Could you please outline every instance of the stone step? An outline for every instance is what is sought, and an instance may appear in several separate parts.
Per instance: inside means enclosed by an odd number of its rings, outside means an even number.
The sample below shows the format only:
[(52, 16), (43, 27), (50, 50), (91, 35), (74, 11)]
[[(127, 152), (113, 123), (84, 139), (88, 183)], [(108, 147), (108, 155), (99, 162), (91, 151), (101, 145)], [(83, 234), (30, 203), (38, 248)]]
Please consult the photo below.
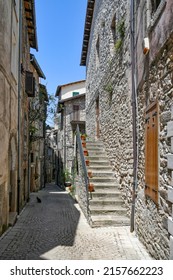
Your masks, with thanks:
[(92, 153), (90, 154), (87, 155), (89, 156), (85, 156), (85, 159), (87, 159), (91, 161), (108, 161), (109, 163), (107, 156), (105, 155), (101, 156), (103, 155), (92, 155)]
[(111, 172), (112, 171), (111, 166), (107, 165), (106, 166), (102, 165), (100, 166), (94, 165), (96, 166), (90, 165), (88, 166), (88, 170), (93, 171), (98, 171), (96, 170), (101, 171), (99, 170), (103, 171), (101, 170), (105, 171), (106, 170)]
[(99, 166), (106, 166), (106, 165), (110, 167), (110, 165), (109, 160), (89, 160), (90, 163), (89, 164), (90, 167)]
[(114, 173), (111, 171), (99, 170), (97, 171), (89, 170), (87, 171), (92, 173), (92, 178), (99, 177), (113, 177), (111, 178), (116, 179), (114, 177)]
[(101, 192), (105, 194), (108, 193), (113, 193), (115, 191), (117, 193), (119, 192), (120, 194), (119, 186), (114, 184), (100, 184), (102, 183), (98, 184), (95, 183), (93, 184), (95, 192), (93, 193), (97, 192), (95, 193), (101, 193)]
[(118, 205), (115, 207), (111, 205), (106, 205), (100, 206), (94, 205), (90, 205), (90, 209), (91, 215), (106, 215), (108, 214), (123, 215), (125, 216), (127, 212), (127, 210), (123, 207)]
[(89, 147), (100, 147), (104, 148), (104, 144), (102, 142), (96, 141), (98, 142), (94, 141), (96, 142), (92, 141), (86, 141), (86, 145)]
[(96, 199), (94, 198), (90, 200), (90, 206), (95, 206), (99, 207), (108, 206), (114, 206), (115, 208), (115, 204), (117, 206), (123, 206), (124, 204), (124, 203), (120, 197), (119, 198), (113, 199), (108, 198)]
[(107, 200), (108, 198), (108, 200), (112, 199), (110, 200), (115, 200), (119, 198), (121, 198), (121, 192), (118, 190), (107, 189), (105, 193), (105, 190), (103, 189), (97, 189), (96, 191), (92, 193), (92, 198), (97, 200), (101, 199), (99, 200), (104, 200), (102, 199)]
[(106, 183), (104, 182), (108, 183), (111, 183), (115, 185), (117, 184), (117, 182), (116, 178), (112, 177), (93, 177), (89, 179), (90, 182), (93, 183), (91, 182), (96, 183)]
[(95, 156), (104, 157), (105, 158), (106, 157), (107, 159), (107, 156), (105, 152), (103, 151), (105, 150), (94, 150), (88, 149), (86, 146), (86, 150), (88, 150), (89, 157), (90, 155)]
[(110, 215), (104, 216), (106, 215), (98, 215), (100, 216), (94, 215), (96, 216), (92, 216), (91, 219), (90, 226), (93, 227), (97, 227), (118, 226), (126, 226), (130, 225), (130, 220), (129, 218), (125, 216)]

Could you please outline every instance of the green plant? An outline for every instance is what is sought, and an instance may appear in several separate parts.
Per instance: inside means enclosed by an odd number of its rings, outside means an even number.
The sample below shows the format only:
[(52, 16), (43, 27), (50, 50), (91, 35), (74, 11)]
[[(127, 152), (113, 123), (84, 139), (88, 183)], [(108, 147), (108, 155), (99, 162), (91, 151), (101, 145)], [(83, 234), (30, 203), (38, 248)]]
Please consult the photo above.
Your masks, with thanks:
[(115, 50), (118, 51), (122, 48), (123, 41), (121, 40), (123, 39), (118, 39), (116, 43), (115, 44)]
[(117, 26), (117, 30), (121, 39), (123, 39), (125, 35), (125, 22), (123, 18), (122, 20), (118, 22)]
[(125, 22), (123, 18), (122, 20), (118, 22), (117, 27), (117, 31), (119, 35), (119, 39), (116, 41), (115, 45), (115, 49), (116, 51), (120, 51), (122, 48), (123, 42), (125, 35)]
[(113, 86), (111, 82), (110, 82), (104, 86), (104, 90), (110, 93), (114, 92), (113, 91)]
[(68, 169), (65, 169), (63, 176), (64, 175), (65, 182), (71, 182), (71, 174)]

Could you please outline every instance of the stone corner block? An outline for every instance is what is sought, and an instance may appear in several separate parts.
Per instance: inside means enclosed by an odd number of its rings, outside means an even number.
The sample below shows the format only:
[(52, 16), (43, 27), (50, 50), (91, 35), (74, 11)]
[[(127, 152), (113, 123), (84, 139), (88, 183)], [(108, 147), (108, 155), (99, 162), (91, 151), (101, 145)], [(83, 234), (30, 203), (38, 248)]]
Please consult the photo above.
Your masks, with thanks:
[(170, 236), (170, 260), (173, 260), (173, 236)]
[(173, 154), (167, 154), (167, 168), (171, 170), (173, 170)]
[(167, 137), (173, 137), (173, 121), (169, 121), (167, 124)]
[(172, 217), (168, 217), (168, 231), (173, 237), (173, 221)]
[(169, 186), (168, 187), (168, 201), (172, 203), (173, 203), (173, 187)]

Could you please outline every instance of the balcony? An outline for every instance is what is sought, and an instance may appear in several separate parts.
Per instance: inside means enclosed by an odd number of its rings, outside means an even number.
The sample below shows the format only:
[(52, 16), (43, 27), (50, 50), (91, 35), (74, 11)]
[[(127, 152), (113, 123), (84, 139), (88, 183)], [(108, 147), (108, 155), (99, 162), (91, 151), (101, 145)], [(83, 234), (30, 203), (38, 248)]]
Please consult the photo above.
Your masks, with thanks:
[(79, 110), (77, 111), (73, 111), (70, 115), (70, 122), (73, 127), (76, 128), (77, 124), (81, 127), (85, 127), (85, 123), (84, 116), (83, 116), (81, 111)]

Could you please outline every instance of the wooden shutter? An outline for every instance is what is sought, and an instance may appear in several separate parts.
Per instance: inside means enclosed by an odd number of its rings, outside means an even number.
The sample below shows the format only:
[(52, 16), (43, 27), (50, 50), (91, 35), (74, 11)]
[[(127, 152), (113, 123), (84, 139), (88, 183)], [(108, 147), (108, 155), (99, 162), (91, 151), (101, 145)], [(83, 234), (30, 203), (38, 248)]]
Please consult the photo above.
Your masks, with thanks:
[(75, 121), (79, 121), (80, 120), (80, 116), (79, 105), (73, 105), (73, 120)]
[(147, 107), (146, 111), (145, 120), (145, 195), (150, 197), (157, 205), (158, 203), (158, 106), (157, 101), (151, 104), (151, 105)]
[(26, 71), (25, 74), (26, 74), (25, 77), (25, 90), (29, 98), (30, 97), (35, 97), (35, 78), (33, 77), (33, 73), (28, 71)]

